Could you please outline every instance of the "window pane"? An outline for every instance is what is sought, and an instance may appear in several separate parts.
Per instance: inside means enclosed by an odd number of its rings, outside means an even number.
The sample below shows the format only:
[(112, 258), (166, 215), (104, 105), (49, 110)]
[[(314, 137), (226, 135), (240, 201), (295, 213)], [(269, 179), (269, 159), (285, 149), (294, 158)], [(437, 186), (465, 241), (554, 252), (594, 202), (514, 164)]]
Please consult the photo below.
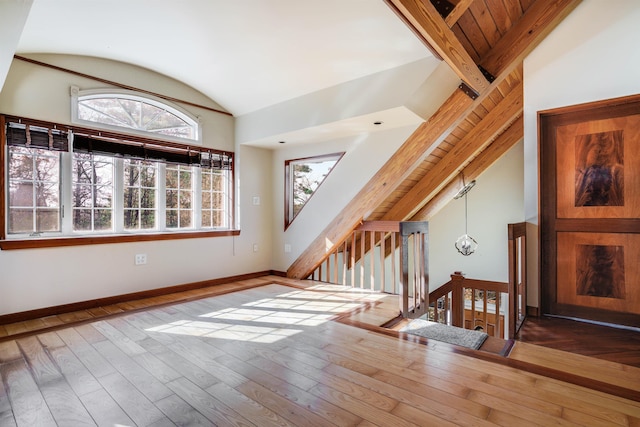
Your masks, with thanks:
[(9, 228), (10, 232), (17, 233), (29, 233), (34, 230), (33, 217), (34, 213), (32, 209), (9, 209)]
[(203, 192), (202, 197), (202, 209), (210, 209), (211, 207), (211, 193), (209, 192)]
[(74, 207), (92, 207), (92, 199), (91, 195), (92, 187), (89, 185), (75, 185), (73, 191), (73, 203)]
[(166, 224), (168, 228), (177, 228), (179, 224), (178, 223), (178, 211), (176, 210), (168, 210), (166, 213)]
[(191, 207), (192, 193), (191, 191), (181, 191), (180, 194), (180, 208), (183, 209), (190, 209)]
[(74, 209), (73, 214), (73, 222), (74, 230), (83, 231), (90, 231), (92, 226), (91, 215), (91, 209)]
[(180, 211), (180, 227), (183, 228), (187, 228), (191, 227), (191, 211)]
[(290, 224), (293, 220), (331, 171), (335, 165), (342, 157), (343, 153), (332, 154), (288, 161), (285, 162), (285, 175), (286, 195), (288, 205), (285, 210), (285, 224)]
[(103, 231), (112, 229), (112, 209), (96, 209), (94, 212), (94, 229), (97, 230)]
[(156, 165), (151, 162), (142, 162), (141, 175), (141, 186), (145, 187), (156, 188), (156, 178), (157, 172)]
[(142, 189), (141, 192), (141, 202), (140, 204), (142, 208), (149, 209), (155, 208), (155, 190), (153, 189)]
[(32, 207), (34, 204), (34, 199), (33, 182), (11, 182), (10, 184), (9, 205), (16, 207)]
[(178, 191), (176, 190), (167, 190), (166, 193), (166, 207), (168, 208), (172, 208), (174, 209), (178, 207)]
[(143, 210), (141, 213), (141, 228), (144, 229), (153, 229), (156, 227), (155, 222), (155, 211), (151, 210)]
[(24, 153), (24, 149), (21, 147), (11, 147), (9, 163), (10, 179), (31, 180), (33, 176), (33, 160), (31, 155)]
[(113, 187), (109, 186), (100, 186), (96, 188), (95, 207), (112, 207), (113, 191)]
[(198, 127), (197, 122), (168, 105), (159, 103), (133, 95), (119, 94), (105, 94), (101, 97), (93, 95), (81, 97), (78, 101), (78, 118), (98, 123), (153, 133), (192, 139), (197, 139)]
[(138, 210), (134, 210), (126, 209), (124, 212), (124, 225), (125, 229), (129, 230), (134, 229), (138, 229), (139, 227), (139, 221), (138, 223), (139, 216), (139, 212)]
[(124, 204), (125, 208), (139, 208), (140, 204), (139, 200), (140, 190), (137, 188), (125, 188), (124, 195)]
[(203, 208), (202, 213), (202, 227), (212, 227), (212, 216), (210, 210), (204, 210)]
[(182, 169), (180, 172), (180, 188), (191, 188), (191, 171), (189, 170), (187, 171)]
[(139, 186), (139, 168), (134, 164), (128, 164), (124, 170), (124, 182), (126, 186)]
[(60, 214), (59, 209), (36, 209), (36, 227), (37, 231), (48, 232), (59, 231), (60, 227)]
[(203, 170), (202, 173), (202, 179), (201, 177), (202, 185), (202, 189), (203, 191), (207, 191), (211, 189), (212, 181), (212, 176), (210, 172)]
[(39, 182), (35, 184), (36, 196), (36, 206), (41, 207), (55, 207), (59, 206), (59, 185), (57, 182), (52, 184)]
[(60, 172), (59, 168), (60, 160), (60, 153), (46, 150), (11, 146), (8, 150), (8, 157), (7, 186), (9, 191), (8, 202), (9, 222), (8, 233), (26, 233), (50, 231), (60, 231)]
[(174, 169), (169, 169), (169, 167), (167, 167), (166, 172), (166, 187), (168, 188), (177, 189), (178, 187), (178, 170)]

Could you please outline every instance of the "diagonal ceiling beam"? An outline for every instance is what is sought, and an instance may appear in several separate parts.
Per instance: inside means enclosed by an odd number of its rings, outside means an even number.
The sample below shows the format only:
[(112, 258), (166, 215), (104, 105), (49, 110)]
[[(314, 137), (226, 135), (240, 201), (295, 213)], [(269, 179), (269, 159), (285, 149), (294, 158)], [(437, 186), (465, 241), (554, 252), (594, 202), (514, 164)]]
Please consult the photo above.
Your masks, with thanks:
[[(523, 118), (521, 115), (508, 129), (497, 137), (495, 141), (466, 166), (462, 171), (468, 182), (475, 179), (508, 151), (518, 142), (523, 139), (524, 131)], [(458, 179), (454, 178), (435, 196), (412, 217), (409, 219), (412, 221), (426, 221), (430, 219), (441, 209), (453, 199), (462, 186), (462, 182)]]
[(401, 221), (410, 218), (449, 182), (454, 178), (469, 160), (474, 158), (477, 154), (486, 148), (497, 136), (505, 131), (517, 117), (521, 116), (523, 111), (523, 91), (522, 82), (504, 98), (469, 132), (440, 160), (380, 219)]
[(445, 22), (450, 28), (454, 26), (457, 22), (460, 17), (467, 11), (471, 4), (475, 0), (461, 0), (447, 16), (446, 15)]
[[(489, 54), (489, 59), (481, 62), (484, 68), (490, 71), (496, 78), (487, 91), (474, 101), (457, 89), (427, 122), (420, 126), (354, 198), (315, 239), (287, 270), (287, 276), (293, 278), (303, 278), (308, 276), (334, 245), (341, 243), (362, 220), (367, 215), (383, 202), (412, 170), (460, 123), (485, 99), (487, 93), (502, 82), (521, 62), (522, 58), (532, 51), (557, 24), (572, 10), (579, 4), (581, 0), (538, 0), (527, 12), (521, 20), (526, 22), (526, 25), (519, 23), (502, 37), (516, 42), (512, 45), (499, 42)], [(516, 34), (511, 35), (512, 31), (525, 32), (526, 37)], [(537, 3), (543, 3), (543, 7), (538, 7)]]
[(411, 28), (423, 38), (467, 85), (477, 93), (482, 93), (488, 88), (489, 83), (449, 26), (429, 0), (385, 0), (392, 8), (405, 22)]

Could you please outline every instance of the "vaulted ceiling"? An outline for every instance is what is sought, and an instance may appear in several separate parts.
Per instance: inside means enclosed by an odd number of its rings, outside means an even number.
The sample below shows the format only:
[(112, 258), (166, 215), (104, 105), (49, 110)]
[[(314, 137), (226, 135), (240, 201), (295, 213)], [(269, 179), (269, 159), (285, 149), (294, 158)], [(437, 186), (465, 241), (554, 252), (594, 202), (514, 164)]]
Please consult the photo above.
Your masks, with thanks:
[(462, 185), (461, 178), (474, 179), (523, 137), (523, 86), (522, 61), (547, 34), (579, 4), (580, 0), (461, 0), (451, 3), (446, 0), (386, 0), (415, 35), (452, 68), (460, 79), (460, 85), (432, 116), (414, 132), (395, 154), (291, 266), (287, 272), (290, 277), (306, 277), (322, 260), (329, 244), (338, 245), (364, 220), (428, 220), (440, 207), (451, 199)]
[[(80, 55), (110, 59), (140, 66), (176, 79), (200, 91), (237, 117), (309, 93), (384, 70), (396, 67), (430, 56), (425, 47), (381, 0), (70, 0), (5, 0), (9, 2), (32, 3), (15, 52), (21, 55), (44, 53)], [(0, 2), (0, 24), (5, 5)]]

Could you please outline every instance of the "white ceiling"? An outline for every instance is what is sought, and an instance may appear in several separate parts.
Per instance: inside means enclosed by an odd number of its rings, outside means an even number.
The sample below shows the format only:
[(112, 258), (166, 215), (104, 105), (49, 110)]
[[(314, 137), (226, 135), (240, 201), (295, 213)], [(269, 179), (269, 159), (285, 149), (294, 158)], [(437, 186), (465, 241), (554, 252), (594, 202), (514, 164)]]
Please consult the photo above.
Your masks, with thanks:
[(430, 56), (429, 52), (382, 0), (38, 0), (34, 0), (17, 48), (17, 54), (42, 53), (56, 53), (94, 56), (135, 64), (179, 80), (202, 92), (233, 114), (238, 116), (294, 98), (381, 71), (393, 68)]

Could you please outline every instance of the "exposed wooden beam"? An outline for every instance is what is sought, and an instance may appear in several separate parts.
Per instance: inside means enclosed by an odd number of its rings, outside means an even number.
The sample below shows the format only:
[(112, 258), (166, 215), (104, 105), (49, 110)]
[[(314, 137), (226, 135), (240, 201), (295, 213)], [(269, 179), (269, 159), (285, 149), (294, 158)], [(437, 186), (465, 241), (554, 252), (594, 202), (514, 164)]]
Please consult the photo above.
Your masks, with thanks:
[(554, 5), (548, 9), (554, 12), (549, 14), (545, 7), (530, 7), (526, 14), (527, 27), (520, 23), (502, 37), (517, 41), (522, 37), (510, 32), (515, 31), (532, 34), (525, 38), (528, 43), (517, 43), (513, 46), (499, 42), (493, 50), (500, 49), (488, 54), (489, 59), (480, 61), (483, 67), (491, 72), (496, 78), (486, 93), (482, 94), (474, 101), (457, 89), (427, 122), (421, 125), (353, 199), (316, 238), (288, 269), (287, 276), (294, 278), (305, 278), (320, 263), (324, 255), (336, 244), (342, 242), (361, 221), (365, 217), (384, 201), (411, 171), (460, 123), (483, 101), (491, 90), (501, 84), (511, 71), (520, 65), (522, 58), (532, 50), (581, 0), (538, 0), (546, 5)]
[(517, 117), (521, 116), (523, 111), (523, 88), (521, 82), (469, 132), (430, 170), (385, 214), (381, 220), (395, 220), (400, 221), (410, 218), (462, 170), (466, 163), (487, 147), (497, 136), (505, 131)]
[[(504, 132), (463, 169), (462, 172), (468, 182), (479, 177), (478, 176), (492, 165), (522, 139), (524, 134), (523, 117), (521, 116)], [(462, 186), (461, 180), (454, 178), (449, 181), (447, 185), (412, 217), (409, 219), (412, 221), (428, 221), (441, 209), (450, 202)]]
[(408, 24), (414, 29), (437, 51), (439, 55), (465, 83), (477, 93), (481, 93), (488, 89), (489, 83), (453, 32), (429, 0), (385, 0), (394, 6), (405, 19)]
[(450, 28), (454, 26), (460, 18), (468, 9), (471, 5), (474, 0), (460, 0), (460, 1), (446, 18), (445, 17), (445, 22)]
[(524, 60), (524, 59), (554, 28), (580, 4), (582, 0), (537, 0), (514, 25), (479, 62), (481, 66), (495, 76), (500, 71), (509, 73)]

